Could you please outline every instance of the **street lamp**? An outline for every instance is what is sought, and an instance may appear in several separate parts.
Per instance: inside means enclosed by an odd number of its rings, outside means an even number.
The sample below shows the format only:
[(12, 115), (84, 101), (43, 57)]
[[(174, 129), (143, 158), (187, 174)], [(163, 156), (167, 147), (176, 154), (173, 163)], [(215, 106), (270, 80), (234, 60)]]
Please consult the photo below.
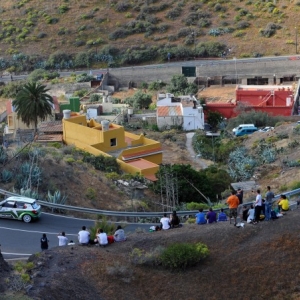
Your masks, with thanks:
[(295, 27), (295, 45), (296, 55), (297, 53), (297, 27)]

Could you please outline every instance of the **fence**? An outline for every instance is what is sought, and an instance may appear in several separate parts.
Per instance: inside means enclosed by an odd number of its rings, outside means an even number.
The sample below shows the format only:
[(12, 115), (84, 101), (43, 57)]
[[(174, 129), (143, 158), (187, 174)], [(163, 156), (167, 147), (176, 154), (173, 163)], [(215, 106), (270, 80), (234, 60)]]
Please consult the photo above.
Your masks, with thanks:
[[(135, 222), (137, 221), (147, 223), (156, 223), (158, 218), (162, 217), (165, 212), (134, 212), (114, 211), (102, 210), (72, 206), (68, 205), (56, 204), (40, 200), (36, 200), (42, 207), (46, 207), (55, 209), (71, 211), (77, 211), (77, 212), (93, 214), (106, 216), (111, 217), (116, 217), (121, 218), (126, 221), (130, 221)], [(298, 206), (298, 200), (300, 197), (300, 188), (288, 192), (282, 193), (289, 198), (290, 202), (290, 208), (293, 209)], [(193, 216), (199, 211), (178, 211), (177, 214), (182, 217), (187, 216)], [(0, 194), (7, 196), (20, 196), (19, 194), (13, 193), (0, 189)], [(276, 195), (273, 201), (279, 200), (280, 196), (281, 195)], [(254, 202), (243, 203), (248, 206)], [(225, 211), (229, 208), (224, 208)], [(166, 213), (171, 213), (170, 211)]]

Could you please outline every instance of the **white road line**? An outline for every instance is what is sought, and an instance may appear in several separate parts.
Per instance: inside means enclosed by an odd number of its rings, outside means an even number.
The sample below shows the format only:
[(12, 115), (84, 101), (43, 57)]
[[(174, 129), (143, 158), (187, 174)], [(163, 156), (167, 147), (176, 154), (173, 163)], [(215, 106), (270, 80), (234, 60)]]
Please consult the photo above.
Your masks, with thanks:
[(32, 254), (17, 253), (2, 252), (1, 251), (2, 254), (7, 255), (22, 256), (31, 256)]
[(92, 219), (88, 219), (78, 218), (70, 216), (66, 216), (58, 215), (50, 213), (42, 212), (42, 214), (44, 214), (56, 217), (71, 219), (86, 221), (92, 221), (94, 222), (98, 220)]
[[(43, 234), (44, 233), (51, 235), (57, 235), (57, 233), (50, 232), (40, 231), (35, 231), (25, 230), (19, 229), (15, 229), (4, 227), (0, 227), (0, 229), (2, 229), (14, 231), (26, 232)], [(78, 233), (73, 233), (75, 234), (67, 234), (65, 235), (74, 236), (78, 236)]]

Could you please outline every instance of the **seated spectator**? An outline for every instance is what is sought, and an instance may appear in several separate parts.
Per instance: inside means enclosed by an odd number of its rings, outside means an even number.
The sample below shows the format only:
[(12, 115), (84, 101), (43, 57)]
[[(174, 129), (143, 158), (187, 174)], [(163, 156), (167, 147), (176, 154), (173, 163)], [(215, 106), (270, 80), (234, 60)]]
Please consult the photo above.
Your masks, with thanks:
[(251, 223), (256, 224), (255, 217), (255, 210), (253, 205), (252, 204), (249, 210), (248, 209), (248, 214), (247, 223)]
[(224, 212), (224, 209), (222, 208), (218, 216), (218, 221), (217, 219), (218, 222), (223, 221), (227, 221), (227, 216)]
[(208, 224), (209, 223), (217, 222), (216, 217), (217, 217), (215, 212), (214, 212), (212, 208), (209, 208), (209, 212), (207, 213), (206, 218), (208, 220)]
[(288, 211), (289, 209), (289, 202), (285, 195), (281, 195), (281, 198), (279, 199), (278, 204), (279, 212)]
[(126, 239), (125, 233), (121, 226), (119, 225), (117, 228), (117, 229), (114, 235), (114, 241), (118, 242), (125, 241)]
[(176, 212), (177, 211), (173, 211), (173, 212), (170, 217), (170, 224), (171, 228), (175, 228), (180, 227), (180, 220)]
[(97, 235), (97, 239), (100, 246), (106, 246), (108, 243), (108, 239), (107, 234), (103, 232), (103, 229), (99, 229), (99, 233)]
[(68, 243), (68, 239), (65, 235), (65, 232), (62, 232), (58, 234), (59, 246), (66, 246)]
[(90, 240), (90, 233), (86, 230), (86, 226), (82, 226), (82, 230), (78, 232), (78, 238), (79, 244), (84, 245), (88, 245), (90, 241), (89, 238)]
[(207, 222), (206, 218), (205, 217), (205, 213), (204, 215), (203, 210), (202, 208), (198, 210), (200, 211), (195, 215), (196, 217), (196, 224), (206, 224)]
[(160, 221), (161, 225), (161, 229), (166, 230), (170, 229), (170, 219), (168, 218), (166, 213), (164, 213), (164, 215), (161, 219)]

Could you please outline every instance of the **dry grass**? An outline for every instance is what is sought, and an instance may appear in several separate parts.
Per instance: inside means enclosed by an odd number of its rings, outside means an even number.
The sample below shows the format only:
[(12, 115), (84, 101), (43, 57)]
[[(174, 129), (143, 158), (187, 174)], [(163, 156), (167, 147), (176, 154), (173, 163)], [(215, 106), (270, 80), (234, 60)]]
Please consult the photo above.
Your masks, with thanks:
[[(176, 35), (184, 23), (191, 11), (191, 6), (196, 3), (191, 1), (183, 2), (181, 16), (173, 21), (166, 17), (166, 13), (177, 5), (177, 0), (163, 11), (150, 14), (160, 19), (158, 25), (164, 23), (170, 26), (167, 32), (163, 33), (156, 32), (148, 37), (141, 33), (129, 36), (127, 38), (115, 41), (110, 41), (107, 35), (128, 22), (136, 19), (139, 12), (131, 8), (125, 12), (116, 12), (115, 7), (119, 1), (102, 1), (98, 0), (62, 2), (58, 0), (48, 1), (29, 0), (31, 1), (3, 0), (0, 5), (2, 11), (1, 16), (2, 24), (8, 21), (14, 26), (21, 29), (25, 27), (30, 31), (24, 40), (15, 39), (21, 31), (2, 38), (1, 51), (7, 54), (18, 51), (31, 55), (32, 54), (48, 55), (56, 50), (60, 50), (70, 53), (75, 53), (85, 50), (85, 46), (76, 48), (74, 44), (77, 38), (85, 42), (99, 38), (103, 40), (102, 44), (98, 45), (98, 49), (107, 44), (113, 45), (119, 48), (126, 49), (132, 46), (163, 45), (168, 44), (168, 35)], [(294, 1), (277, 1), (276, 8), (280, 11), (276, 13), (266, 7), (269, 2), (245, 1), (236, 0), (228, 2), (222, 1), (221, 6), (226, 8), (226, 12), (220, 12), (215, 9), (215, 2), (205, 0), (200, 10), (211, 14), (211, 27), (201, 29), (205, 35), (198, 36), (195, 42), (218, 41), (227, 44), (232, 50), (230, 56), (236, 56), (251, 55), (256, 52), (266, 55), (280, 54), (295, 54), (295, 27), (300, 8)], [(238, 9), (248, 9), (248, 15), (240, 17), (240, 21), (246, 21), (250, 23), (250, 27), (243, 30), (244, 35), (240, 37), (234, 37), (234, 32), (215, 37), (208, 35), (208, 31), (212, 28), (236, 27), (238, 22), (237, 17), (239, 13)], [(260, 37), (259, 30), (264, 29), (269, 22), (280, 24), (282, 28), (271, 38)], [(57, 24), (47, 24), (43, 14), (60, 19)], [(65, 14), (59, 14), (58, 8), (63, 4), (70, 8)], [(65, 35), (58, 35), (60, 28), (67, 28), (70, 32)], [(171, 2), (164, 0), (153, 4), (149, 3), (149, 7)], [(175, 40), (173, 44), (183, 44), (185, 37)], [(38, 39), (37, 34), (44, 32), (48, 35), (43, 39)], [(85, 19), (81, 16), (90, 14), (93, 10), (93, 19)], [(34, 26), (23, 25), (30, 19), (34, 22)], [(83, 25), (88, 27), (83, 31), (77, 31)], [(102, 24), (95, 21), (100, 18), (104, 18)], [(196, 26), (191, 26), (191, 30), (201, 30)], [(19, 8), (15, 8), (20, 2), (24, 4)], [(227, 26), (221, 25), (223, 21), (228, 22)], [(257, 2), (262, 4), (256, 8)], [(132, 13), (129, 18), (127, 12)]]
[[(72, 295), (81, 291), (81, 295), (78, 299), (90, 299), (97, 294), (98, 299), (142, 300), (163, 299), (198, 299), (201, 293), (201, 299), (299, 299), (300, 281), (298, 276), (300, 264), (298, 259), (299, 211), (289, 212), (279, 220), (268, 222), (262, 222), (257, 225), (246, 225), (243, 229), (238, 229), (226, 222), (222, 223), (201, 226), (193, 225), (186, 225), (182, 228), (163, 232), (131, 234), (126, 242), (113, 244), (105, 248), (91, 247), (77, 247), (52, 249), (33, 259), (37, 267), (33, 272), (40, 271), (44, 277), (35, 276), (33, 284), (35, 288), (30, 291), (30, 296), (41, 297), (45, 299), (54, 299), (66, 295), (66, 289)], [(191, 243), (200, 242), (207, 244), (210, 251), (210, 256), (200, 264), (185, 271), (170, 272), (159, 266), (155, 267), (131, 264), (129, 256), (133, 248), (138, 248), (147, 251), (151, 251), (158, 246), (166, 246), (178, 241)], [(55, 296), (44, 297), (56, 288)], [(46, 281), (51, 283), (42, 288), (40, 283)], [(78, 280), (81, 275), (82, 284), (78, 285)], [(65, 283), (64, 278), (68, 278), (68, 287)]]

